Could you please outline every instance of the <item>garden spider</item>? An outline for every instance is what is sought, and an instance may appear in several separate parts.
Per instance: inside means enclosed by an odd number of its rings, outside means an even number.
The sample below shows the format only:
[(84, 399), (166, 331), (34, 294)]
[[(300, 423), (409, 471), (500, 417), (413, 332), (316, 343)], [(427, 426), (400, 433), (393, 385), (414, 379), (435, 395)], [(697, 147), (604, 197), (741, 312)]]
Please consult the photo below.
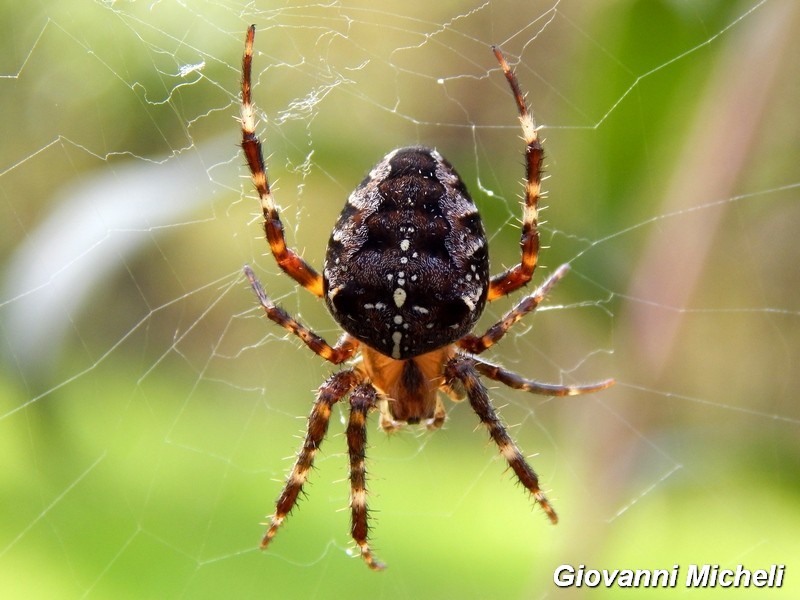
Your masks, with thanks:
[(260, 547), (266, 548), (297, 501), (327, 430), (333, 404), (349, 396), (350, 412), (346, 434), (349, 457), (351, 533), (363, 559), (372, 570), (385, 567), (371, 552), (368, 540), (365, 457), (367, 414), (379, 408), (381, 427), (388, 432), (422, 421), (431, 431), (442, 426), (446, 415), (439, 391), (456, 401), (466, 398), (520, 482), (555, 524), (557, 516), (540, 487), (538, 477), (509, 435), (491, 403), (479, 374), (519, 390), (554, 396), (566, 396), (602, 390), (615, 383), (611, 379), (583, 386), (552, 385), (531, 381), (477, 356), (498, 342), (517, 321), (535, 310), (546, 294), (567, 273), (568, 265), (560, 266), (538, 289), (524, 298), (481, 336), (470, 333), (488, 301), (496, 300), (528, 283), (536, 267), (539, 249), (537, 218), (543, 150), (516, 78), (499, 49), (492, 48), (514, 95), (525, 140), (526, 175), (520, 264), (490, 278), (487, 243), (480, 216), (459, 175), (436, 150), (423, 147), (400, 148), (387, 153), (349, 197), (330, 236), (322, 275), (286, 244), (282, 224), (270, 190), (260, 142), (255, 133), (256, 118), (251, 96), (251, 71), (255, 25), (247, 30), (243, 62), (241, 118), (242, 146), (261, 204), (267, 241), (280, 268), (302, 286), (324, 300), (335, 321), (346, 331), (333, 346), (274, 304), (248, 266), (243, 268), (268, 318), (300, 338), (314, 352), (336, 366), (352, 360), (351, 366), (330, 376), (320, 388), (308, 420), (306, 437), (281, 493)]

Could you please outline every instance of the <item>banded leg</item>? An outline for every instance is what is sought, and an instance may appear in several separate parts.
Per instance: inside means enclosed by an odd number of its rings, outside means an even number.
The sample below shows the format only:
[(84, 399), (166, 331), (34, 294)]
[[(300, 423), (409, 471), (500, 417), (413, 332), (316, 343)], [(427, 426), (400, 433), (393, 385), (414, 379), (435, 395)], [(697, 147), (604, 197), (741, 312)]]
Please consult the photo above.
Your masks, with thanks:
[(362, 557), (370, 568), (374, 570), (381, 570), (385, 568), (385, 564), (377, 560), (371, 550), (367, 540), (369, 527), (368, 522), (368, 511), (367, 504), (365, 454), (367, 432), (366, 423), (368, 412), (376, 406), (376, 389), (370, 384), (363, 384), (356, 387), (350, 395), (350, 417), (346, 433), (350, 464), (350, 472), (351, 494), (350, 498), (351, 516), (351, 535), (358, 546)]
[(245, 264), (244, 271), (266, 314), (269, 319), (291, 332), (302, 340), (310, 349), (323, 358), (335, 364), (339, 364), (351, 358), (358, 348), (359, 342), (353, 338), (345, 334), (335, 346), (331, 346), (328, 342), (297, 321), (283, 309), (273, 303), (266, 293), (250, 267)]
[(254, 185), (259, 195), (264, 219), (264, 226), (266, 237), (272, 252), (280, 268), (306, 289), (319, 297), (323, 297), (323, 279), (302, 257), (287, 247), (283, 227), (271, 192), (262, 151), (262, 145), (255, 132), (256, 126), (256, 114), (251, 95), (251, 79), (253, 44), (255, 33), (255, 24), (248, 28), (242, 64), (242, 95), (241, 108), (242, 148), (249, 167)]
[(450, 360), (445, 367), (445, 376), (448, 384), (452, 385), (456, 380), (462, 384), (470, 404), (480, 420), (486, 427), (490, 437), (496, 444), (500, 452), (505, 458), (521, 483), (533, 496), (545, 512), (553, 524), (557, 523), (558, 517), (540, 487), (538, 477), (533, 469), (527, 462), (510, 436), (491, 403), (486, 389), (480, 380), (474, 368), (474, 359), (461, 355)]
[(490, 327), (482, 336), (466, 335), (456, 342), (458, 346), (472, 354), (479, 354), (498, 342), (514, 324), (526, 315), (536, 310), (539, 305), (549, 291), (569, 270), (569, 265), (563, 264), (538, 288), (531, 294), (525, 297), (499, 321)]
[(262, 539), (260, 546), (262, 550), (267, 547), (286, 517), (294, 507), (305, 483), (317, 452), (326, 434), (333, 405), (349, 393), (360, 381), (361, 377), (353, 369), (334, 373), (319, 389), (317, 397), (309, 417), (305, 440), (276, 504), (275, 512), (272, 516), (268, 529)]
[(589, 384), (579, 385), (547, 384), (524, 378), (515, 373), (477, 358), (473, 358), (474, 367), (480, 374), (514, 389), (522, 390), (536, 394), (551, 396), (570, 396), (596, 392), (612, 386), (615, 382), (613, 378)]
[(493, 47), (493, 51), (506, 77), (515, 99), (526, 145), (526, 181), (521, 239), (521, 263), (491, 278), (487, 299), (491, 301), (508, 294), (526, 284), (531, 278), (537, 264), (539, 249), (538, 218), (538, 202), (540, 195), (543, 151), (535, 124), (530, 114), (515, 74), (509, 66), (499, 48)]

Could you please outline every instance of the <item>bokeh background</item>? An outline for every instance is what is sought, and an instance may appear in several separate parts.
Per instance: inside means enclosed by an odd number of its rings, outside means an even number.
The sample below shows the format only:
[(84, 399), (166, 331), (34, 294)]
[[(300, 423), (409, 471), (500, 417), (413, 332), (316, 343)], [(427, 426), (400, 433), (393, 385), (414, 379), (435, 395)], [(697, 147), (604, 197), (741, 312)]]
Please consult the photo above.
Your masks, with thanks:
[[(800, 218), (800, 9), (791, 1), (504, 1), (291, 3), (271, 2), (44, 2), (3, 6), (0, 19), (0, 593), (5, 598), (475, 598), (616, 597), (618, 590), (556, 588), (552, 572), (561, 563), (598, 568), (667, 568), (701, 562), (757, 569), (786, 564), (785, 586), (758, 596), (795, 597), (800, 593), (800, 368), (799, 241)], [(374, 548), (390, 569), (372, 574), (353, 556), (348, 527), (344, 408), (336, 412), (305, 499), (265, 554), (256, 547), (296, 448), (314, 391), (332, 369), (262, 317), (240, 269), (250, 262), (274, 299), (333, 341), (339, 333), (319, 302), (280, 275), (261, 237), (257, 204), (238, 151), (237, 94), (244, 30), (256, 22), (255, 94), (272, 177), (290, 241), (314, 264), (321, 265), (326, 239), (347, 194), (388, 149), (415, 142), (435, 146), (457, 166), (481, 209), (490, 237), (494, 272), (517, 261), (521, 148), (513, 102), (487, 46), (499, 42), (516, 69), (546, 142), (548, 176), (541, 273), (569, 260), (573, 269), (544, 307), (498, 346), (490, 358), (542, 381), (584, 382), (614, 376), (618, 385), (600, 394), (566, 399), (535, 397), (492, 386), (493, 399), (542, 478), (563, 521), (553, 528), (512, 479), (467, 405), (451, 405), (446, 429), (431, 435), (412, 431), (388, 437), (371, 425), (369, 459)], [(683, 590), (691, 597), (749, 598), (753, 590)], [(481, 322), (486, 327), (511, 304), (495, 302)], [(636, 597), (672, 595), (663, 590), (637, 590)]]

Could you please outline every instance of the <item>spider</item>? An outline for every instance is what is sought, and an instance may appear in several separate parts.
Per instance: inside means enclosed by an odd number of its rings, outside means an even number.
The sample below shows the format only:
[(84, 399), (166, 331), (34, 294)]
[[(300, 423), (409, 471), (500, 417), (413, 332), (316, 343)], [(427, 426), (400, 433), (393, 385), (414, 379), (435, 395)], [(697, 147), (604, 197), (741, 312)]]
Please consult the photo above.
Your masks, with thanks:
[(554, 524), (558, 517), (541, 489), (538, 477), (499, 419), (479, 375), (520, 390), (551, 396), (568, 396), (601, 390), (614, 384), (612, 379), (580, 386), (546, 384), (532, 381), (478, 357), (499, 341), (518, 320), (534, 311), (551, 288), (567, 273), (568, 265), (562, 265), (533, 292), (523, 298), (482, 336), (471, 333), (487, 302), (501, 298), (530, 282), (539, 256), (539, 240), (537, 215), (543, 153), (536, 128), (515, 75), (498, 47), (492, 48), (516, 101), (524, 138), (526, 171), (520, 263), (499, 274), (490, 277), (487, 242), (480, 216), (457, 172), (436, 150), (419, 146), (399, 148), (387, 154), (350, 195), (330, 235), (322, 275), (287, 245), (281, 220), (269, 186), (261, 143), (256, 134), (256, 113), (251, 96), (251, 73), (255, 25), (247, 30), (243, 60), (241, 111), (242, 147), (263, 210), (266, 239), (280, 268), (300, 285), (325, 302), (331, 314), (345, 332), (333, 346), (298, 321), (271, 300), (249, 266), (243, 269), (267, 317), (301, 339), (313, 352), (335, 365), (351, 365), (334, 373), (320, 386), (308, 420), (304, 441), (286, 481), (260, 546), (266, 548), (296, 503), (327, 430), (333, 405), (347, 397), (351, 408), (346, 432), (349, 460), (351, 535), (368, 567), (377, 570), (384, 568), (369, 546), (365, 459), (367, 413), (379, 409), (381, 427), (389, 433), (409, 424), (424, 424), (430, 431), (442, 427), (446, 414), (439, 392), (457, 401), (466, 398), (516, 476)]

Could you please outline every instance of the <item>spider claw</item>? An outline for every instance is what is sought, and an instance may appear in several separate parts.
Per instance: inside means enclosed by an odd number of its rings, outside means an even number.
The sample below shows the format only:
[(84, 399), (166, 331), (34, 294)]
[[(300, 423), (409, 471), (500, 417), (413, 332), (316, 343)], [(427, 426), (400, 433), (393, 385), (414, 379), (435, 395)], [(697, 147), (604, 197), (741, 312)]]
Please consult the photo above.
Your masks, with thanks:
[(369, 568), (376, 571), (380, 571), (385, 569), (387, 565), (383, 562), (379, 560), (373, 555), (369, 545), (365, 543), (366, 544), (360, 545), (360, 549), (361, 555), (364, 560)]
[(279, 518), (273, 517), (273, 518), (268, 529), (264, 535), (260, 543), (260, 549), (265, 550), (277, 532), (278, 529), (283, 522), (283, 518)]
[(571, 393), (568, 395), (576, 395), (590, 393), (606, 389), (614, 385), (616, 381), (613, 377), (602, 381), (587, 384), (574, 386), (570, 386)]
[(559, 519), (555, 511), (544, 494), (540, 491), (533, 494), (536, 501), (544, 511), (553, 525), (557, 524)]

